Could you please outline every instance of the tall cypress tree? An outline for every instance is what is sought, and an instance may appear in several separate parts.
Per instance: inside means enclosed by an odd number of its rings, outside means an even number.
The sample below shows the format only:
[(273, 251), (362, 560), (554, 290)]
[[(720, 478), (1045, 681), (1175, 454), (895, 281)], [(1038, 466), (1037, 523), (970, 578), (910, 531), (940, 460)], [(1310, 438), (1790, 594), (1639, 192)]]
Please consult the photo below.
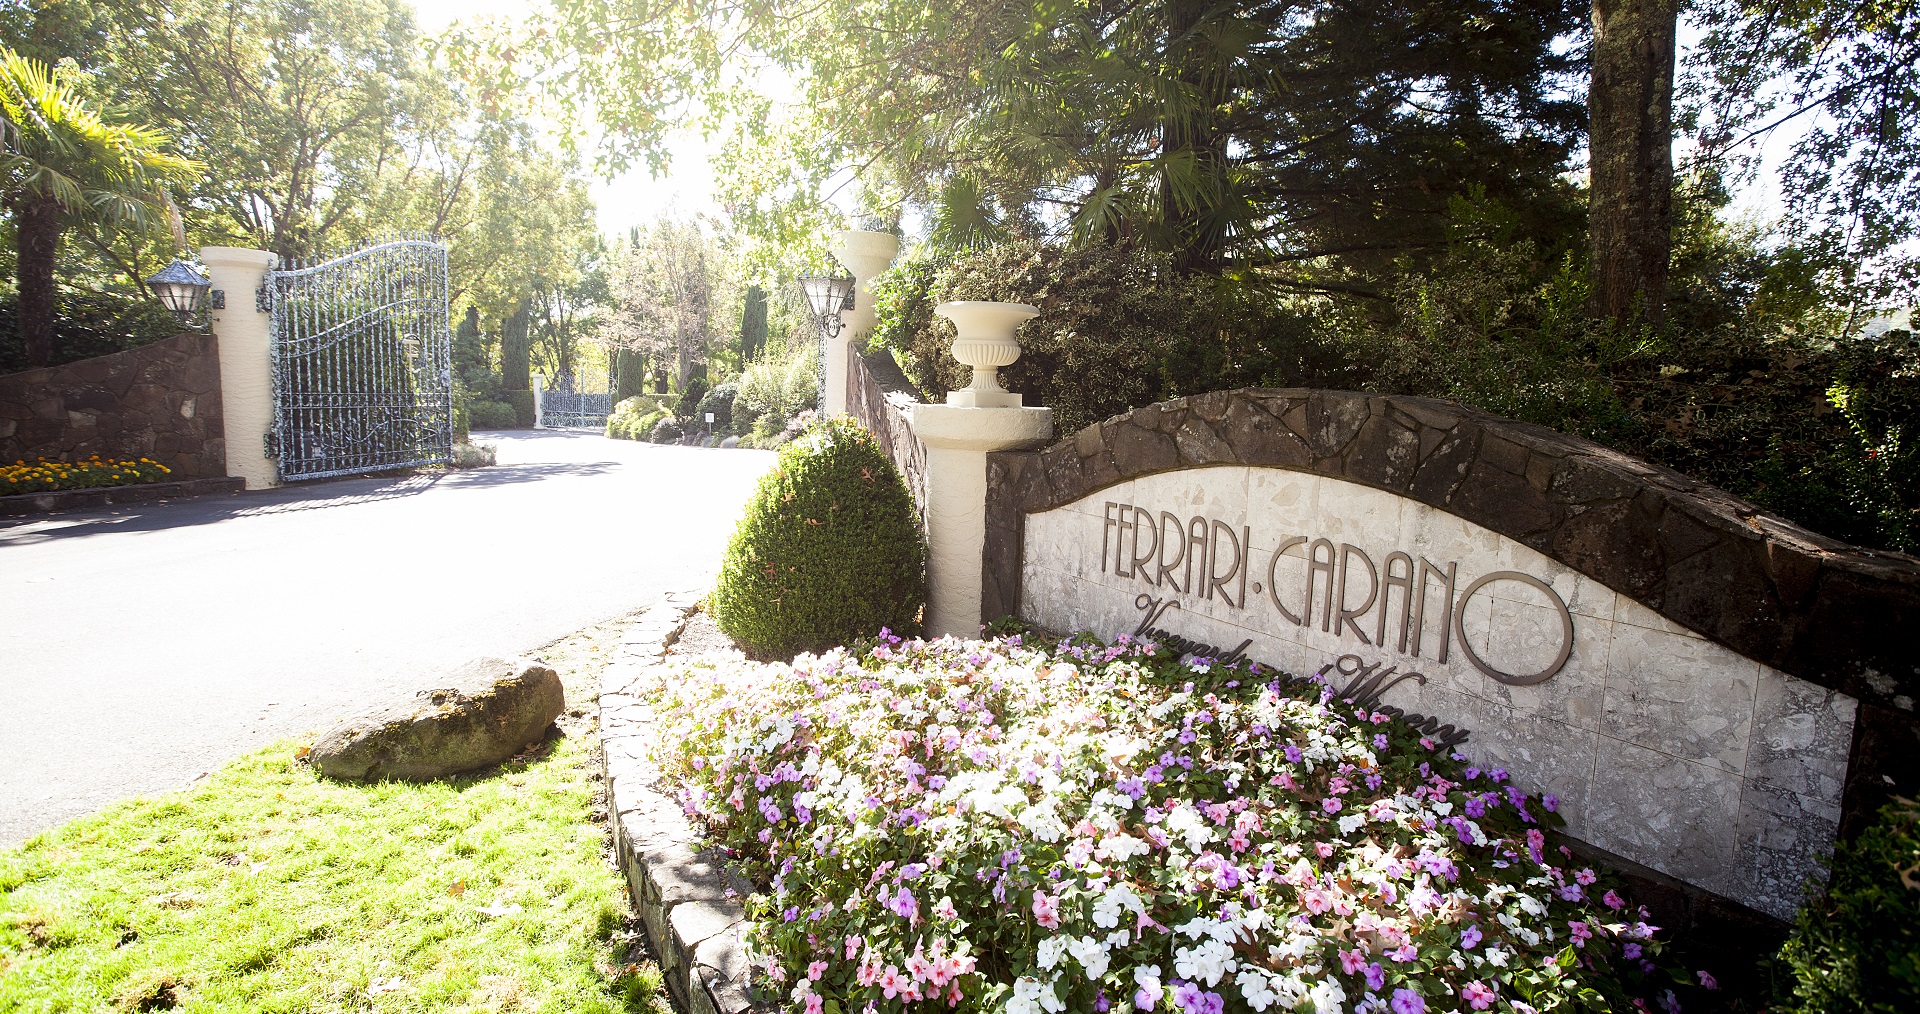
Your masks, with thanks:
[(514, 313), (502, 325), (502, 382), (505, 389), (511, 391), (530, 391), (529, 309), (523, 300)]
[(768, 310), (766, 290), (757, 285), (750, 285), (745, 295), (740, 338), (740, 355), (743, 368), (766, 344), (768, 325), (767, 316)]

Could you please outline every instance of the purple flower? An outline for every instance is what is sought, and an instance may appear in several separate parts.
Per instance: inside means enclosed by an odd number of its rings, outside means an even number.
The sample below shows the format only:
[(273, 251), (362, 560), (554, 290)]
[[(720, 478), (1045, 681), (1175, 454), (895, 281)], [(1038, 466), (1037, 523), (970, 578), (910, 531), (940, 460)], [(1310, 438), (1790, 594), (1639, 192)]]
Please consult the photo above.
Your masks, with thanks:
[(1152, 1011), (1158, 998), (1157, 994), (1149, 993), (1143, 986), (1134, 993), (1133, 1001), (1136, 1009), (1144, 1011)]
[(887, 900), (886, 904), (895, 914), (912, 922), (918, 922), (918, 902), (906, 887), (902, 886), (894, 897)]
[(1424, 1000), (1418, 993), (1409, 989), (1396, 989), (1393, 993), (1390, 1005), (1395, 1014), (1424, 1014), (1426, 1007)]
[(1367, 966), (1364, 971), (1368, 989), (1375, 992), (1384, 986), (1386, 978), (1384, 968), (1377, 962), (1373, 962)]
[(799, 911), (798, 907), (788, 907), (782, 914), (783, 921), (790, 923), (797, 920)]
[(1289, 763), (1299, 763), (1302, 759), (1302, 753), (1298, 747), (1292, 744), (1287, 744), (1284, 748), (1284, 753), (1286, 758)]
[(1477, 924), (1471, 924), (1460, 934), (1460, 944), (1463, 949), (1471, 949), (1479, 944), (1483, 938), (1483, 934)]

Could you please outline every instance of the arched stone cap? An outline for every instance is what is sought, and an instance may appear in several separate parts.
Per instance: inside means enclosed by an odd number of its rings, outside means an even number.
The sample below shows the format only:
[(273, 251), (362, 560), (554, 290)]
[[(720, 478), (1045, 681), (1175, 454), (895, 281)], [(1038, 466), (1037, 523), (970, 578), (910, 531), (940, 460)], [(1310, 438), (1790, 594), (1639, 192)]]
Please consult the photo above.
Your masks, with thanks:
[(1310, 389), (1240, 389), (1158, 403), (1096, 424), (1040, 452), (995, 454), (990, 458), (984, 616), (1017, 613), (1022, 519), (1138, 476), (1208, 465), (1266, 466), (1335, 477), (1404, 495), (1521, 542), (1749, 658), (1820, 685), (1911, 714), (1920, 686), (1920, 560), (1900, 553), (1871, 551), (1820, 536), (1706, 484), (1585, 440), (1443, 400)]

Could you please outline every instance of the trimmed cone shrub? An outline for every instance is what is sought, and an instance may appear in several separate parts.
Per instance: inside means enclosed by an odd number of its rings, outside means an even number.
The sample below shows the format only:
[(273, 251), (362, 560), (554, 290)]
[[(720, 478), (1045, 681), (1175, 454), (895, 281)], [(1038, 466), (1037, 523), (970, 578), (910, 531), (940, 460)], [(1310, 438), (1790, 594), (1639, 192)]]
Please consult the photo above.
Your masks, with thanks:
[(764, 658), (790, 658), (803, 651), (819, 652), (878, 634), (883, 628), (911, 634), (917, 630), (926, 596), (925, 549), (911, 494), (888, 456), (862, 427), (843, 418), (816, 425), (781, 449), (776, 467), (762, 479), (731, 542), (711, 599), (718, 626), (745, 650)]

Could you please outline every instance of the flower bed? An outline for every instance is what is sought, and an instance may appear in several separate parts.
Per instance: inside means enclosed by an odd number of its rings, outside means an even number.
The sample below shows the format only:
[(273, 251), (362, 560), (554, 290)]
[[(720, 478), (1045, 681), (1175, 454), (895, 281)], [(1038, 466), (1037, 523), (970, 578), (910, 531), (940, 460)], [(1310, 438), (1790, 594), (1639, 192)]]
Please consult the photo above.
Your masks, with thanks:
[(1479, 771), (1397, 721), (1336, 700), (1325, 683), (1170, 658), (1145, 644), (1024, 644), (1016, 637), (986, 642), (898, 641), (765, 667), (742, 661), (701, 663), (658, 691), (660, 761), (687, 807), (766, 889), (750, 901), (756, 954), (799, 1012), (828, 1014), (919, 1005), (1033, 1014), (1073, 1011), (1463, 1011), (1675, 1006), (1653, 928), (1595, 873), (1550, 840), (1556, 800), (1520, 792), (1502, 770)]
[(52, 461), (43, 457), (32, 464), (19, 459), (12, 465), (0, 466), (0, 496), (65, 490), (99, 488), (166, 481), (172, 469), (144, 457), (137, 460), (103, 459), (97, 454), (78, 462)]

